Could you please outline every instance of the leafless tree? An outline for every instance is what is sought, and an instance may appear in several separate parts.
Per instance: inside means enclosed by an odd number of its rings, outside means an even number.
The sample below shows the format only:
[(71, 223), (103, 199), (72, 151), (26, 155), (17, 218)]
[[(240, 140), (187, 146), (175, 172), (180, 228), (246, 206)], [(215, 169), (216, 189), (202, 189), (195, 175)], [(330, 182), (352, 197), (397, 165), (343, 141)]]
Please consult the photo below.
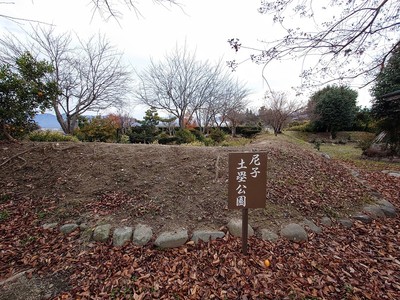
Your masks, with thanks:
[(0, 39), (0, 53), (4, 61), (17, 55), (23, 50), (29, 51), (35, 55), (51, 62), (54, 68), (53, 76), (58, 85), (59, 93), (58, 97), (52, 100), (53, 106), (57, 119), (65, 133), (73, 133), (77, 126), (78, 117), (88, 111), (94, 112), (112, 107), (121, 107), (121, 102), (125, 101), (130, 92), (131, 74), (121, 61), (123, 55), (103, 36), (93, 36), (85, 41), (79, 39), (75, 43), (69, 33), (56, 34), (53, 28), (36, 27), (30, 32), (28, 41), (20, 41), (14, 36), (6, 36)]
[(204, 104), (200, 109), (195, 112), (197, 123), (204, 133), (212, 126), (222, 127), (221, 126), (226, 123), (228, 114), (233, 111), (242, 111), (246, 107), (248, 103), (246, 99), (250, 92), (243, 83), (242, 83), (227, 76), (219, 82), (218, 93), (213, 94)]
[[(274, 60), (303, 59), (303, 65), (301, 76), (305, 79), (304, 87), (314, 86), (336, 80), (351, 80), (364, 75), (364, 85), (368, 85), (373, 80), (395, 48), (399, 46), (400, 41), (398, 34), (400, 27), (400, 0), (355, 0), (351, 1), (335, 0), (321, 0), (317, 1), (307, 0), (263, 0), (259, 9), (260, 13), (272, 16), (273, 21), (281, 25), (285, 33), (279, 38), (275, 40), (264, 40), (259, 50), (242, 45), (239, 39), (235, 38), (227, 40), (236, 52), (241, 48), (251, 49), (250, 59), (257, 63), (264, 64), (264, 71)], [(316, 26), (312, 29), (301, 25), (311, 22), (304, 22), (307, 18)], [(230, 61), (229, 65), (234, 68), (242, 62)], [(306, 58), (317, 57), (308, 65)], [(300, 22), (294, 22), (295, 16), (299, 17)]]
[(265, 125), (269, 125), (273, 128), (275, 136), (282, 132), (282, 130), (287, 123), (294, 115), (304, 109), (304, 105), (295, 99), (289, 100), (284, 92), (267, 92), (266, 97), (265, 95), (266, 105), (259, 108), (259, 115)]
[(221, 127), (224, 123), (231, 128), (232, 136), (236, 136), (236, 128), (243, 120), (244, 112), (248, 104), (247, 96), (251, 93), (245, 86), (246, 85), (237, 82), (227, 87), (224, 93), (224, 96), (219, 102), (218, 110), (214, 110), (213, 115), (214, 121), (217, 125), (217, 127)]
[[(122, 11), (123, 8), (127, 8), (134, 11), (137, 15), (141, 14), (137, 6), (137, 1), (131, 0), (91, 0), (92, 5), (93, 9), (93, 13), (98, 13), (106, 20), (111, 19), (109, 18), (117, 19), (121, 18), (123, 14)], [(172, 5), (180, 5), (176, 0), (153, 0), (155, 3), (163, 5), (169, 4)]]
[(158, 63), (151, 61), (149, 67), (139, 74), (139, 85), (136, 91), (136, 99), (141, 103), (157, 109), (164, 110), (178, 119), (180, 128), (185, 128), (185, 118), (191, 120), (194, 114), (204, 107), (205, 103), (210, 100), (220, 96), (222, 92), (221, 89), (224, 85), (220, 83), (226, 80), (227, 75), (223, 71), (221, 63), (213, 66), (207, 61), (203, 62), (197, 60), (195, 54), (191, 54), (185, 46), (181, 48), (176, 47), (171, 53), (165, 56), (164, 61)]

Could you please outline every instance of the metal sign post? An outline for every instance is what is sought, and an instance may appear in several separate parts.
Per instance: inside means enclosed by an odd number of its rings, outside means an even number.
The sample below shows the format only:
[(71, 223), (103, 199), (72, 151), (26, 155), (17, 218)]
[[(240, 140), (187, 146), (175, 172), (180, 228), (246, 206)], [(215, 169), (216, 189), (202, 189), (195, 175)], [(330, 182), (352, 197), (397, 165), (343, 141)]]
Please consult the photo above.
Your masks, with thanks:
[(265, 208), (266, 196), (266, 181), (267, 159), (267, 154), (264, 152), (260, 153), (250, 152), (244, 153), (229, 153), (229, 170), (228, 205), (228, 209), (242, 209), (242, 251), (244, 255), (247, 255), (248, 223), (248, 208)]

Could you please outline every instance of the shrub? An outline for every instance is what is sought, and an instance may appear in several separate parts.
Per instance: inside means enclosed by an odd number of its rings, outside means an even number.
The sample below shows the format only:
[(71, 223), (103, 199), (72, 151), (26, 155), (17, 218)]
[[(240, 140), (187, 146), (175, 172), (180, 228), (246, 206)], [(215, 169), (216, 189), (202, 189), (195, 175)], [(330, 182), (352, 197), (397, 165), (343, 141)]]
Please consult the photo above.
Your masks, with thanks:
[(246, 138), (252, 138), (256, 135), (261, 132), (262, 128), (260, 127), (237, 127), (236, 129), (236, 133), (241, 135), (242, 136)]
[(205, 137), (203, 142), (205, 146), (215, 146), (216, 144), (216, 142), (209, 137)]
[(161, 144), (168, 145), (172, 144), (176, 144), (178, 140), (178, 138), (173, 136), (167, 136), (165, 137), (159, 137), (158, 139), (158, 143)]
[(130, 140), (128, 135), (123, 134), (123, 135), (120, 136), (119, 143), (127, 144), (130, 143)]
[(372, 144), (374, 139), (372, 138), (365, 138), (361, 140), (360, 140), (357, 145), (357, 147), (362, 149), (364, 151), (368, 149)]
[(76, 142), (80, 141), (74, 136), (62, 134), (64, 133), (57, 131), (45, 130), (47, 131), (34, 131), (29, 134), (28, 137), (29, 140), (39, 142)]
[(203, 142), (204, 142), (205, 137), (203, 133), (199, 130), (195, 128), (191, 128), (189, 129), (191, 133), (195, 136), (198, 141)]
[(220, 143), (225, 140), (225, 134), (221, 129), (217, 128), (216, 129), (212, 129), (210, 133), (210, 138), (217, 143)]
[(296, 125), (295, 125), (296, 123), (292, 122), (295, 123), (286, 130), (292, 131), (309, 132), (315, 132), (315, 129), (313, 125), (310, 121), (305, 121), (307, 122), (299, 123)]
[(74, 135), (78, 137), (78, 139), (82, 141), (97, 142), (113, 142), (117, 141), (118, 124), (113, 119), (108, 117), (104, 118), (100, 116), (96, 116), (96, 117), (89, 120), (86, 120), (82, 118), (83, 121), (80, 122), (79, 128), (75, 131)]
[(177, 143), (179, 144), (190, 143), (195, 141), (196, 140), (196, 136), (189, 131), (191, 130), (185, 129), (179, 129), (178, 131), (177, 129), (175, 136), (177, 139)]

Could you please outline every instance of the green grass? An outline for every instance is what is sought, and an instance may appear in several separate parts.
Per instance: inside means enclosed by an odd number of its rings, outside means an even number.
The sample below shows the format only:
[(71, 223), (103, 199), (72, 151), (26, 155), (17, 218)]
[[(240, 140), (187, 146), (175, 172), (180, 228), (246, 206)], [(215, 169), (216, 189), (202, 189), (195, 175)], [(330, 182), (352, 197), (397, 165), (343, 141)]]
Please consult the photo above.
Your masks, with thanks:
[(0, 211), (0, 222), (4, 221), (8, 219), (10, 215), (8, 211), (7, 210), (4, 210)]

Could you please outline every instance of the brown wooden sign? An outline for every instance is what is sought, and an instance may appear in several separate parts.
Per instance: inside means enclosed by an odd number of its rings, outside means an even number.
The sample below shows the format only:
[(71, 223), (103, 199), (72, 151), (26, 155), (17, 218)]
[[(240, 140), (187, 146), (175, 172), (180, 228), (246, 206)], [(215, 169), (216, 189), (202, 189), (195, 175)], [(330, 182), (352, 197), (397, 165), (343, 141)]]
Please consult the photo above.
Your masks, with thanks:
[(266, 200), (266, 182), (267, 160), (267, 154), (265, 153), (245, 152), (247, 153), (229, 153), (229, 174), (228, 197), (228, 209), (259, 208), (265, 208)]

